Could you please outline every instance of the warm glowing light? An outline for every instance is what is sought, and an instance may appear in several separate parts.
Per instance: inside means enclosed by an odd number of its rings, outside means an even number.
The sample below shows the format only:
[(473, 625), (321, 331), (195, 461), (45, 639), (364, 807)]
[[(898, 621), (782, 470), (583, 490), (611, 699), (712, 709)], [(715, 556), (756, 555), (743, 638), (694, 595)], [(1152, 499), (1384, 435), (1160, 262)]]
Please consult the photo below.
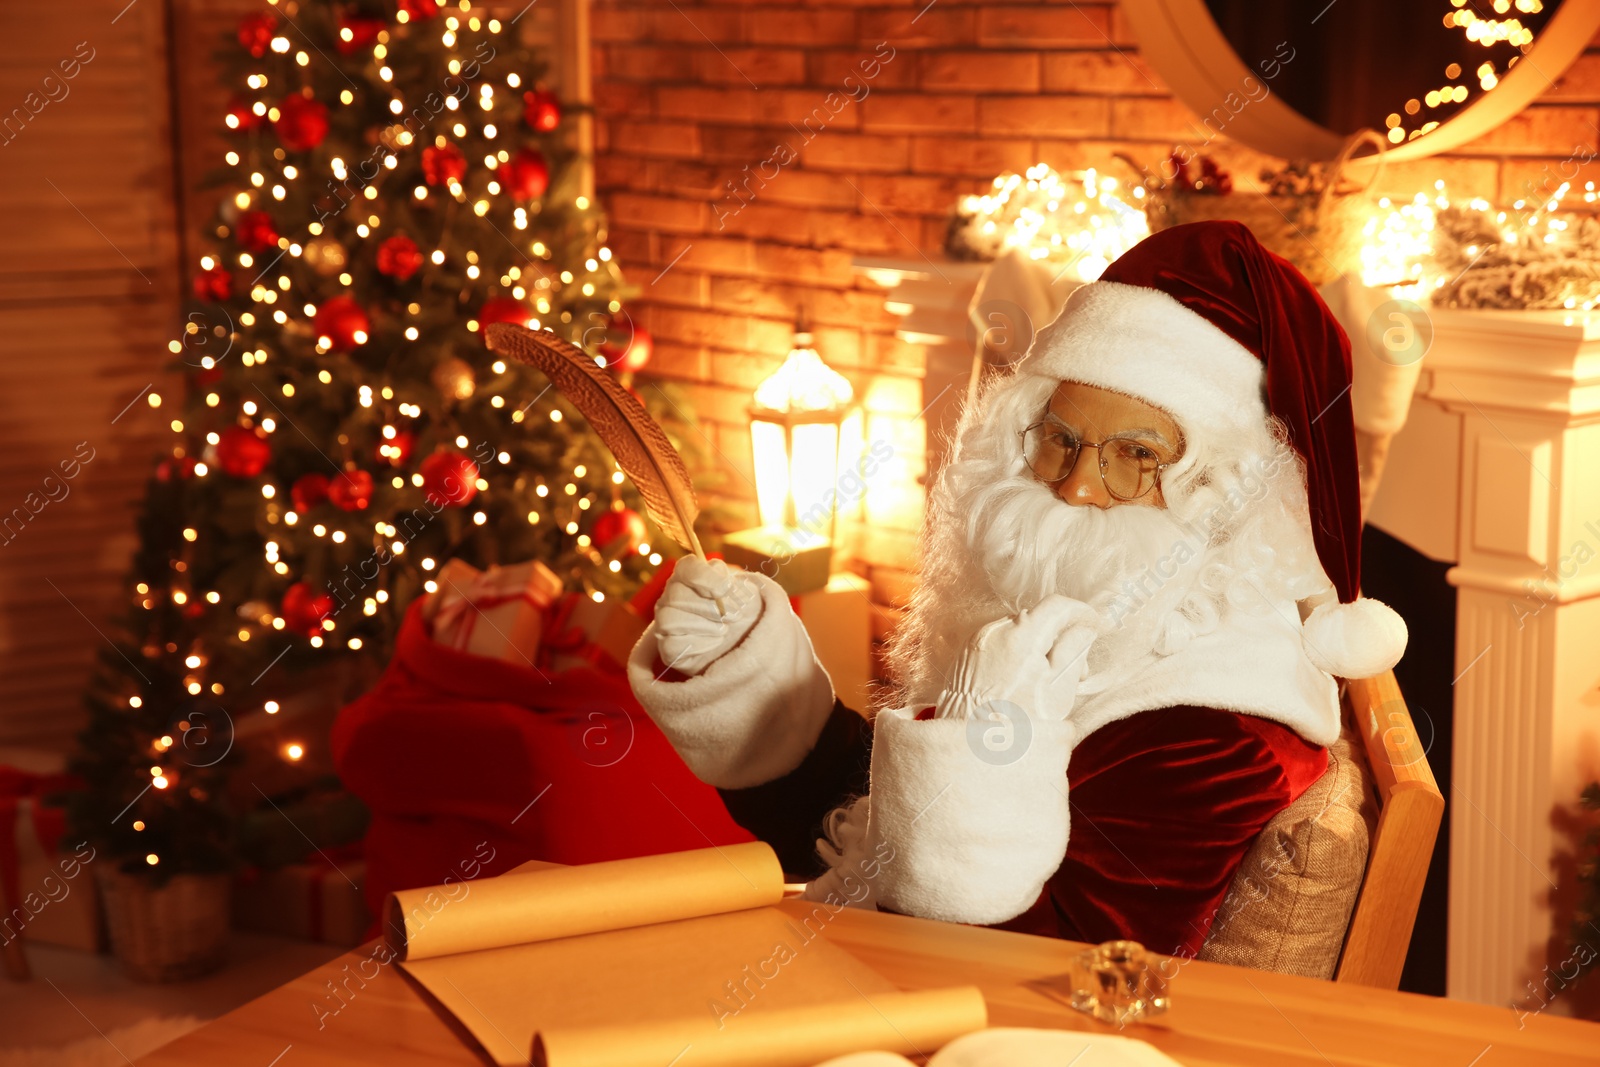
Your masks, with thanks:
[(1363, 284), (1374, 287), (1394, 286), (1418, 281), (1421, 267), (1432, 256), (1432, 235), (1435, 224), (1435, 206), (1425, 194), (1419, 193), (1410, 202), (1396, 208), (1387, 197), (1378, 201), (1379, 212), (1370, 217), (1363, 228), (1364, 240), (1361, 252), (1361, 276)]
[(758, 509), (763, 526), (797, 527), (802, 512), (820, 503), (826, 516), (821, 524), (831, 531), (833, 508), (824, 502), (837, 477), (842, 426), (854, 397), (849, 381), (826, 365), (812, 346), (812, 335), (803, 323), (797, 324), (793, 349), (777, 372), (759, 384), (755, 390), (751, 432)]

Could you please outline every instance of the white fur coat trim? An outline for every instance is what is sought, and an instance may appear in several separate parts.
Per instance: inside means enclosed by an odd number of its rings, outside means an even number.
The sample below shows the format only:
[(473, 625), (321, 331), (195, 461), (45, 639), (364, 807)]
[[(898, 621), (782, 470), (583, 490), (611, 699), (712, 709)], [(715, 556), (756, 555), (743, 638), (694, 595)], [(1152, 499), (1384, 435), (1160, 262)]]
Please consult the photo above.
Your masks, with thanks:
[(763, 609), (757, 622), (740, 644), (710, 664), (700, 675), (674, 681), (658, 680), (653, 673), (659, 647), (655, 624), (648, 627), (632, 651), (628, 665), (629, 682), (639, 702), (699, 779), (717, 788), (738, 789), (766, 783), (792, 771), (812, 749), (835, 703), (832, 681), (816, 657), (806, 629), (791, 607), (786, 593), (771, 579), (753, 574), (748, 577), (759, 584)]
[(1185, 647), (1165, 657), (1152, 652), (1118, 671), (1114, 679), (1092, 675), (1079, 685), (1078, 700), (1070, 716), (1082, 737), (1137, 712), (1180, 705), (1204, 706), (1262, 717), (1289, 726), (1308, 741), (1328, 746), (1339, 736), (1340, 715), (1336, 680), (1313, 664), (1307, 653), (1294, 604), (1251, 610), (1236, 607), (1224, 614), (1216, 630), (1193, 638)]

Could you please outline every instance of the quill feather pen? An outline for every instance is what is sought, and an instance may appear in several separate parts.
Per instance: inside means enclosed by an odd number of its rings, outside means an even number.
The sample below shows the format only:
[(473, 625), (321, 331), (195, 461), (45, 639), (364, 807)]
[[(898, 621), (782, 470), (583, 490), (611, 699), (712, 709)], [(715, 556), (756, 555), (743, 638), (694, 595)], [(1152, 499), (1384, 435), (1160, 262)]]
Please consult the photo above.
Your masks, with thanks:
[(699, 510), (686, 465), (664, 432), (639, 401), (580, 348), (548, 331), (536, 331), (514, 323), (492, 323), (486, 328), (489, 348), (538, 368), (579, 411), (612, 452), (623, 472), (635, 483), (655, 524), (702, 559), (706, 557), (693, 528)]

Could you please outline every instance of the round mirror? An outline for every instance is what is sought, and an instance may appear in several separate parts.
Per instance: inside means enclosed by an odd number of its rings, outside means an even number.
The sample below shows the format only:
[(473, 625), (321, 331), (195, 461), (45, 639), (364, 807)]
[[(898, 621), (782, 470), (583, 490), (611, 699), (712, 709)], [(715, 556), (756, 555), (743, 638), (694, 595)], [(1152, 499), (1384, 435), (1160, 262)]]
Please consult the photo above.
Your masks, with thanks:
[(1480, 136), (1514, 116), (1564, 72), (1600, 28), (1600, 2), (1582, 0), (1315, 0), (1308, 4), (1254, 0), (1122, 0), (1146, 59), (1198, 116), (1197, 133), (1207, 139), (1219, 135), (1284, 158), (1330, 159), (1356, 130), (1377, 129), (1390, 146), (1389, 160), (1418, 158), (1450, 149)]

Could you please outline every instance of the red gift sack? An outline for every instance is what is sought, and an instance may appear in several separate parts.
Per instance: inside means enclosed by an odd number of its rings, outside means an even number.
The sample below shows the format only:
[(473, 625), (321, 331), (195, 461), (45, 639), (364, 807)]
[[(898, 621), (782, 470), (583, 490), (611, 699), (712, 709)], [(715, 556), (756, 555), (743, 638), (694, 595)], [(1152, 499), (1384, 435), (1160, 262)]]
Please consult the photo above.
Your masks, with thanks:
[(406, 613), (393, 660), (372, 690), (340, 711), (331, 736), (334, 763), (346, 787), (367, 803), (374, 817), (366, 842), (366, 900), (376, 916), (388, 892), (499, 872), (531, 859), (578, 864), (753, 840), (728, 814), (715, 790), (695, 778), (637, 703), (622, 673), (579, 666), (556, 671), (471, 654), (434, 642), (417, 600)]

